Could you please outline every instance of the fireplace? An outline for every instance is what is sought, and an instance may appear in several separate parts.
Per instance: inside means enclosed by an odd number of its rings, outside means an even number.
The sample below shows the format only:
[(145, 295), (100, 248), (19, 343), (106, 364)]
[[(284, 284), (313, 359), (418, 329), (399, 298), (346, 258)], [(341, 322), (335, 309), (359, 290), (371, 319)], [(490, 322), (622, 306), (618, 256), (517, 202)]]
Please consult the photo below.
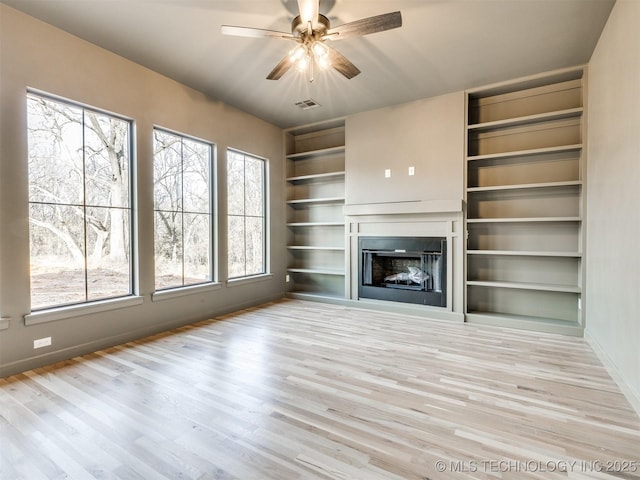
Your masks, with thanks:
[(359, 297), (382, 300), (446, 307), (446, 238), (442, 237), (359, 237)]

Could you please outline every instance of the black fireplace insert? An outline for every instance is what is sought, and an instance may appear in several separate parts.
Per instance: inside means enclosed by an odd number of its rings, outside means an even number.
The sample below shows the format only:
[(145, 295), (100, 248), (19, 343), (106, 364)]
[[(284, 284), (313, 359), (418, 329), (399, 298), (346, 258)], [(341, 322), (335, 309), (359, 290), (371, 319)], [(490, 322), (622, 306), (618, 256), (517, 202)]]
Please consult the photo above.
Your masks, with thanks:
[(359, 241), (359, 297), (400, 302), (446, 307), (446, 237), (361, 237)]

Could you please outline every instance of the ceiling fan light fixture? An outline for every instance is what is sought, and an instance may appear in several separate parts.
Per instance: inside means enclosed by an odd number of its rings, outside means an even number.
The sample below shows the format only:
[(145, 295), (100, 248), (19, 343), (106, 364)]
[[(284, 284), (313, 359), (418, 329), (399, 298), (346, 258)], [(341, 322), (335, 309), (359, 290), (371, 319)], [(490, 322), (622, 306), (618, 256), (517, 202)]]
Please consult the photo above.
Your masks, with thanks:
[(321, 41), (315, 40), (311, 45), (310, 49), (313, 55), (313, 59), (320, 69), (324, 70), (328, 68), (331, 64), (329, 54), (329, 48)]
[(327, 46), (323, 43), (320, 41), (314, 41), (311, 46), (311, 49), (316, 60), (319, 60), (323, 58), (327, 58), (329, 54), (329, 50)]
[(310, 58), (310, 54), (309, 49), (306, 44), (300, 43), (289, 52), (289, 59), (295, 66), (299, 71), (305, 71), (309, 64)]
[(298, 71), (307, 73), (310, 82), (313, 82), (313, 68), (314, 64), (323, 71), (331, 66), (329, 48), (321, 41), (311, 39), (307, 37), (300, 43), (293, 48), (289, 53), (289, 61), (295, 66)]
[(297, 59), (295, 63), (296, 68), (301, 72), (305, 72), (309, 66), (311, 62), (311, 60), (308, 54), (306, 54)]
[(321, 70), (325, 70), (329, 68), (331, 65), (327, 57), (324, 57), (320, 59), (316, 59), (316, 62), (318, 66)]
[(296, 63), (301, 59), (309, 55), (308, 54), (306, 47), (302, 44), (298, 44), (297, 46), (292, 49), (289, 53), (289, 57), (292, 62)]

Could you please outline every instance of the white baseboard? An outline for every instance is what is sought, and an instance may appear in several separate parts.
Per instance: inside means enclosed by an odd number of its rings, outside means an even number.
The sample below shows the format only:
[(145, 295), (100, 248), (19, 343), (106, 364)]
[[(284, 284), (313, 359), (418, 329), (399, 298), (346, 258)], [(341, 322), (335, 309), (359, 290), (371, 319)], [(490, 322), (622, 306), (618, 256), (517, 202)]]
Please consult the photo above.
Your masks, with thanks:
[(640, 393), (633, 390), (626, 382), (623, 376), (619, 371), (617, 366), (601, 346), (596, 339), (591, 336), (589, 331), (585, 329), (584, 338), (596, 354), (611, 377), (618, 386), (637, 414), (640, 418)]

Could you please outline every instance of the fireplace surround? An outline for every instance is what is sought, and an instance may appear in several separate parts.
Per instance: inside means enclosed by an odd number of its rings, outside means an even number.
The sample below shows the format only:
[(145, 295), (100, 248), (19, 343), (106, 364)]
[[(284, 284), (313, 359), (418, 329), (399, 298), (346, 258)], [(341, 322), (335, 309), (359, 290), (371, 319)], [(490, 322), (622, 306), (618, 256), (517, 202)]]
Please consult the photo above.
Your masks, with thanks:
[[(461, 200), (446, 199), (409, 202), (396, 202), (373, 204), (348, 204), (344, 207), (346, 232), (348, 240), (345, 245), (345, 254), (347, 262), (347, 298), (365, 308), (395, 312), (404, 312), (408, 315), (464, 322), (463, 259), (464, 225), (463, 220), (463, 204)], [(443, 273), (441, 279), (442, 293), (435, 305), (414, 301), (408, 303), (363, 296), (368, 294), (360, 283), (362, 257), (359, 241), (378, 237), (409, 239), (426, 238), (435, 238), (440, 242), (445, 241), (441, 268)], [(378, 292), (391, 289), (377, 287)], [(392, 250), (404, 248), (395, 246)]]
[(377, 237), (362, 236), (358, 242), (359, 259), (358, 268), (358, 294), (360, 298), (365, 298), (443, 307), (447, 307), (447, 259), (447, 242), (445, 237)]

